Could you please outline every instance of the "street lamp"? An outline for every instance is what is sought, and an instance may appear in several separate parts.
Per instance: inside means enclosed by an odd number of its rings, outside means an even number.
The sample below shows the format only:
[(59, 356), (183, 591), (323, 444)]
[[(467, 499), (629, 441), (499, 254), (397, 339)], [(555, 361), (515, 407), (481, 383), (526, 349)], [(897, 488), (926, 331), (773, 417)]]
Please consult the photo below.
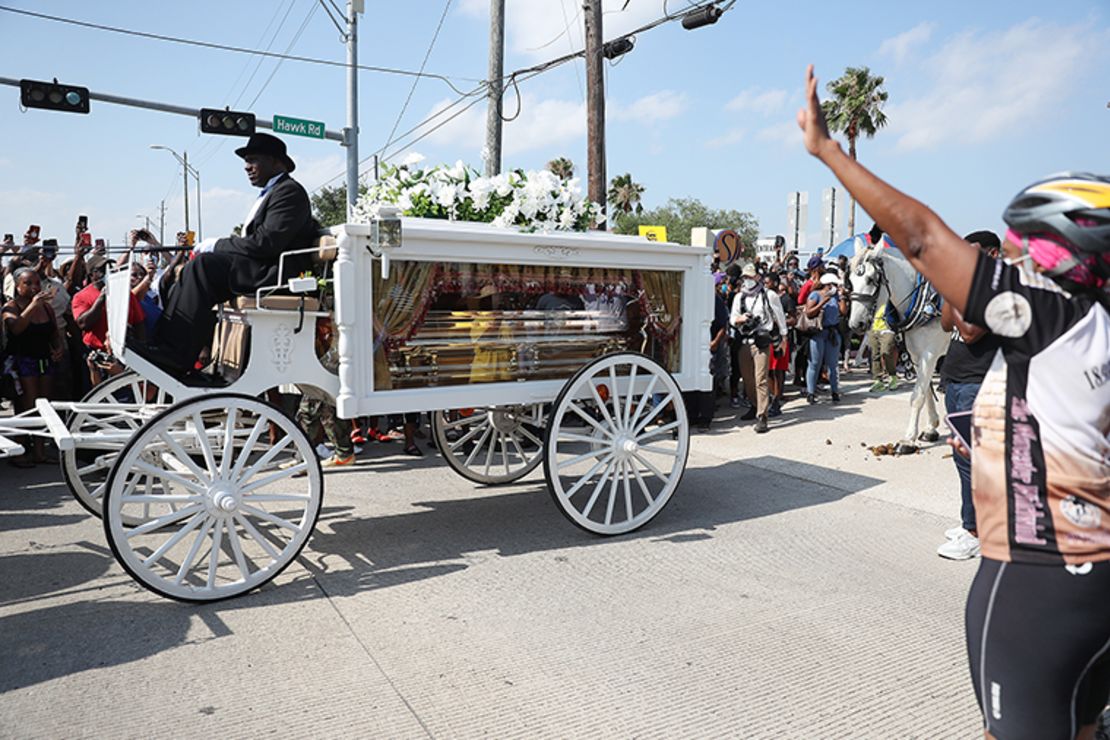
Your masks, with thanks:
[(170, 152), (183, 167), (185, 231), (188, 232), (189, 228), (188, 195), (188, 177), (191, 173), (196, 180), (196, 187), (198, 238), (203, 238), (201, 215), (201, 192), (199, 171), (189, 165), (187, 158), (187, 150), (183, 156), (179, 154), (171, 148), (161, 145), (150, 145), (150, 149), (163, 150)]

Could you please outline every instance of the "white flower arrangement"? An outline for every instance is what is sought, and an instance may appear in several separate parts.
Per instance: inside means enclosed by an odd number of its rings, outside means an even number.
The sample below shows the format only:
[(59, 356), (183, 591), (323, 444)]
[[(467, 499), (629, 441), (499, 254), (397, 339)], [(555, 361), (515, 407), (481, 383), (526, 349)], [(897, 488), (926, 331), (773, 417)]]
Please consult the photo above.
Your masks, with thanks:
[(547, 170), (526, 171), (517, 170), (486, 178), (460, 161), (453, 166), (440, 165), (428, 168), (419, 168), (424, 157), (409, 155), (399, 166), (386, 166), (379, 179), (358, 200), (354, 209), (354, 222), (365, 223), (372, 219), (383, 205), (396, 205), (408, 216), (489, 223), (499, 227), (515, 227), (527, 231), (571, 230), (583, 231), (605, 220), (599, 205), (583, 197), (578, 178), (563, 180)]

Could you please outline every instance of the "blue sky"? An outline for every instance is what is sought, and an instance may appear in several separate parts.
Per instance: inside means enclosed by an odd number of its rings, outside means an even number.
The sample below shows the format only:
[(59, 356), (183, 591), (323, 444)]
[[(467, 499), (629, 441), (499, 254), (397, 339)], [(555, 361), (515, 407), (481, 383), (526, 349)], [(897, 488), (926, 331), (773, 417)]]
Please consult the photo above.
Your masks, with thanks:
[[(1001, 227), (999, 213), (1012, 194), (1035, 177), (1071, 168), (1110, 173), (1110, 90), (1104, 82), (1110, 63), (1110, 7), (1102, 0), (1047, 3), (1021, 0), (807, 3), (741, 1), (714, 26), (688, 32), (673, 22), (638, 36), (635, 49), (607, 71), (609, 177), (628, 171), (646, 187), (645, 206), (676, 196), (698, 197), (711, 206), (751, 211), (766, 235), (785, 231), (788, 193), (809, 191), (808, 246), (819, 239), (821, 190), (833, 183), (820, 165), (804, 153), (794, 121), (806, 63), (815, 63), (822, 85), (851, 65), (866, 65), (887, 78), (889, 127), (858, 145), (861, 162), (933, 207), (959, 232)], [(202, 174), (204, 235), (222, 235), (242, 220), (254, 195), (233, 152), (240, 139), (200, 135), (189, 118), (97, 103), (88, 116), (18, 109), (18, 89), (0, 85), (0, 231), (21, 234), (29, 222), (68, 245), (77, 213), (88, 213), (93, 233), (118, 243), (143, 213), (156, 219), (160, 201), (166, 199), (168, 235), (182, 227), (181, 170), (169, 153), (149, 149), (155, 143), (186, 152)], [(345, 71), (340, 68), (270, 60), (69, 26), (0, 11), (0, 77), (62, 80), (101, 92), (191, 106), (247, 106), (266, 119), (276, 113), (318, 120), (337, 130), (345, 121)], [(345, 53), (337, 32), (316, 0), (193, 1), (186, 3), (103, 0), (99, 2), (0, 0), (0, 5), (155, 33), (342, 61)], [(535, 168), (565, 155), (585, 174), (583, 64), (576, 61), (520, 85), (520, 115), (505, 127), (505, 167)], [(359, 62), (417, 70), (445, 6), (444, 0), (365, 1)], [(581, 47), (581, 17), (577, 0), (507, 0), (507, 70), (525, 67)], [(426, 71), (451, 76), (456, 86), (469, 91), (486, 73), (488, 0), (452, 0)], [(385, 144), (412, 86), (412, 78), (364, 72), (360, 75), (361, 152), (364, 156)], [(486, 105), (480, 103), (411, 147), (395, 146), (399, 158), (415, 150), (432, 162), (463, 160), (480, 168)], [(310, 190), (343, 171), (344, 151), (333, 142), (286, 137), (300, 179)], [(397, 127), (404, 132), (458, 97), (444, 82), (422, 79)], [(612, 36), (660, 16), (663, 0), (606, 0), (606, 36)], [(507, 116), (517, 109), (517, 96), (511, 91), (504, 102)], [(189, 195), (195, 228), (195, 188)], [(671, 12), (686, 0), (669, 0)]]

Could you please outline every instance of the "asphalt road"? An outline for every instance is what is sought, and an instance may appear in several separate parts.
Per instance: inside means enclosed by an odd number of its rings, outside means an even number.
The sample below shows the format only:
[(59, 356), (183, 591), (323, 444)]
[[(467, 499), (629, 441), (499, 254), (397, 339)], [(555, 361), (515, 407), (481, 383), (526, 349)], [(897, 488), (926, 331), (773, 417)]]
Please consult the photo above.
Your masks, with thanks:
[(484, 489), (454, 475), (432, 451), (420, 460), (402, 456), (398, 444), (368, 447), (356, 468), (328, 473), (323, 515), (300, 560), (262, 590), (227, 602), (199, 607), (166, 601), (135, 585), (110, 556), (100, 524), (71, 499), (55, 468), (3, 469), (0, 510), (0, 737), (479, 737), (979, 737), (980, 726), (963, 654), (963, 602), (977, 564), (942, 561), (934, 552), (959, 512), (958, 481), (943, 443), (913, 457), (875, 458), (862, 445), (897, 440), (908, 414), (908, 391), (876, 398), (855, 381), (839, 406), (792, 403), (764, 436), (726, 410), (711, 432), (694, 436), (686, 477), (668, 508), (640, 532), (607, 540), (576, 529), (554, 508), (539, 470), (517, 485)]

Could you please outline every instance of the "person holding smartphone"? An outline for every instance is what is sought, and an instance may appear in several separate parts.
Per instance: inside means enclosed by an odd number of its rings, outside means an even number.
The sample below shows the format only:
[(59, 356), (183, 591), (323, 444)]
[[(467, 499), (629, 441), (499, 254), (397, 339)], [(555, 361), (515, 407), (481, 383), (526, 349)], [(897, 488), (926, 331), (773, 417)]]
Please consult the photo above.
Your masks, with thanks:
[[(37, 272), (29, 267), (20, 267), (15, 274), (15, 296), (3, 306), (2, 315), (8, 338), (7, 345), (8, 358), (5, 362), (5, 371), (17, 380), (16, 406), (20, 412), (32, 409), (38, 398), (51, 398), (53, 377), (57, 362), (62, 358), (63, 346), (61, 335), (50, 305), (53, 290), (44, 288)], [(11, 462), (18, 467), (30, 467), (37, 463), (58, 461), (46, 457), (43, 438), (36, 437), (28, 452)]]
[[(89, 364), (90, 378), (94, 385), (99, 382), (106, 367), (117, 367), (112, 361), (108, 332), (105, 280), (106, 272), (112, 263), (103, 256), (95, 255), (88, 260), (89, 284), (73, 297), (73, 311), (77, 325), (81, 328), (83, 342), (92, 359)], [(129, 293), (130, 303), (128, 321), (129, 327), (135, 327), (141, 336), (145, 315), (139, 301), (133, 293)], [(94, 355), (97, 351), (102, 354)]]

